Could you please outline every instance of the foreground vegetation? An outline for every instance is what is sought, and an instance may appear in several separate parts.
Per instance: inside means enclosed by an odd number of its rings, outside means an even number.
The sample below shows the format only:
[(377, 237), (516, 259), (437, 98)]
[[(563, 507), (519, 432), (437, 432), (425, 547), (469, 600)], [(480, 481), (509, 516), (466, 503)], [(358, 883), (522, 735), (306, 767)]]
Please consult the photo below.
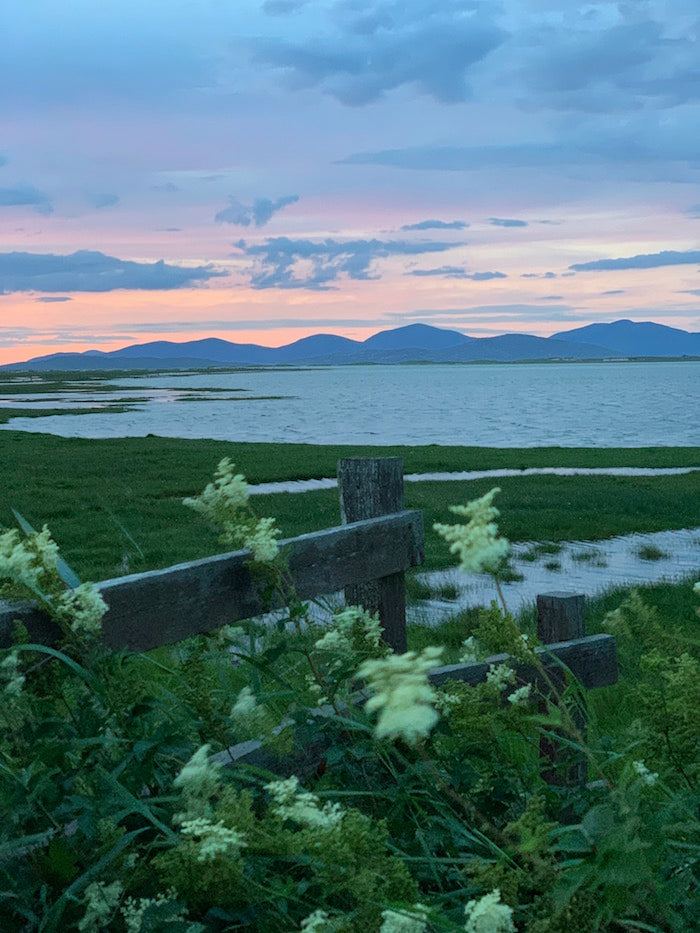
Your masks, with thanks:
[[(335, 476), (338, 458), (349, 456), (402, 456), (406, 473), (543, 466), (634, 466), (657, 467), (700, 465), (699, 448), (591, 449), (560, 448), (380, 447), (321, 446), (286, 444), (251, 444), (159, 438), (69, 439), (18, 432), (1, 432), (0, 437), (0, 523), (13, 523), (12, 508), (20, 510), (37, 528), (47, 521), (73, 565), (87, 578), (103, 579), (127, 572), (160, 567), (220, 551), (216, 533), (195, 515), (183, 514), (180, 501), (203, 487), (213, 463), (225, 456), (245, 466), (251, 483)], [(585, 477), (527, 476), (501, 479), (504, 529), (510, 540), (592, 540), (635, 531), (647, 531), (700, 526), (700, 473), (654, 477)], [(285, 537), (334, 525), (340, 521), (337, 492), (327, 491), (267, 496), (259, 510), (276, 515)], [(481, 495), (492, 483), (484, 480), (467, 483), (406, 483), (406, 506), (426, 509), (426, 526), (445, 519), (448, 504)], [(428, 539), (427, 567), (445, 566), (449, 560), (445, 550)]]
[[(300, 930), (309, 933), (449, 933), (584, 933), (638, 931), (691, 933), (698, 921), (697, 716), (700, 680), (691, 620), (698, 600), (690, 585), (609, 596), (594, 609), (592, 623), (618, 635), (622, 682), (592, 698), (589, 736), (582, 733), (578, 713), (585, 691), (570, 678), (539, 693), (516, 682), (509, 665), (492, 666), (486, 682), (476, 687), (452, 683), (435, 692), (424, 675), (444, 654), (433, 638), (441, 636), (466, 659), (503, 651), (534, 666), (532, 619), (519, 623), (495, 605), (454, 621), (421, 645), (426, 632), (413, 631), (414, 653), (393, 656), (379, 639), (378, 622), (357, 609), (338, 614), (329, 630), (309, 625), (276, 549), (274, 526), (252, 514), (241, 478), (224, 468), (204, 495), (189, 500), (198, 521), (217, 521), (227, 546), (250, 546), (253, 571), (263, 591), (282, 590), (289, 610), (275, 628), (252, 623), (130, 658), (104, 650), (100, 638), (103, 602), (89, 585), (67, 590), (53, 543), (45, 532), (22, 541), (14, 531), (0, 536), (0, 575), (14, 593), (37, 597), (62, 627), (60, 651), (28, 643), (18, 627), (15, 647), (0, 658), (0, 804), (6, 816), (0, 829), (0, 928), (9, 930), (156, 931)], [(442, 531), (446, 539), (460, 541), (461, 566), (492, 573), (508, 548), (494, 524), (493, 491), (469, 506), (467, 524)], [(236, 764), (222, 771), (229, 745), (260, 738), (271, 769)], [(561, 781), (544, 782), (540, 738), (553, 742)], [(590, 783), (573, 786), (565, 780), (570, 762), (584, 757)], [(359, 678), (372, 695), (364, 705), (354, 702)]]

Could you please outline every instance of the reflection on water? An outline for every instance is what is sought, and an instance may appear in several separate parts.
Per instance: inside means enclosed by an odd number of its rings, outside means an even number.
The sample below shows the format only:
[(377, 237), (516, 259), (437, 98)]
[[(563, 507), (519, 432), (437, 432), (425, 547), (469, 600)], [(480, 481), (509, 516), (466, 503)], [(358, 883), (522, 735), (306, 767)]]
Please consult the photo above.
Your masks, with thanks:
[[(5, 428), (87, 437), (144, 436), (150, 433), (164, 436), (226, 440), (354, 444), (446, 444), (509, 447), (548, 446), (690, 446), (700, 444), (700, 362), (633, 362), (629, 363), (363, 366), (187, 375), (179, 377), (175, 386), (172, 376), (142, 377), (114, 380), (109, 385), (118, 386), (131, 397), (153, 394), (148, 401), (132, 401), (133, 410), (117, 413), (13, 419)], [(211, 388), (240, 392), (234, 401), (211, 394), (204, 400), (192, 401), (182, 394)], [(61, 399), (61, 407), (87, 399), (82, 394)], [(12, 404), (25, 407), (24, 396), (13, 395)]]

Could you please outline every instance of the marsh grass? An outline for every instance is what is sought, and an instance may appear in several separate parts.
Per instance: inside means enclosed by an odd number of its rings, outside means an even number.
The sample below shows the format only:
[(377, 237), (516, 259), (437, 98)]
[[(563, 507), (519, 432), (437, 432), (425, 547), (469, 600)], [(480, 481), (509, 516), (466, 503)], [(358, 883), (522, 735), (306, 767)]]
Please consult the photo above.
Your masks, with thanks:
[(641, 560), (650, 561), (650, 562), (668, 558), (671, 555), (654, 545), (643, 545), (637, 550), (637, 555)]

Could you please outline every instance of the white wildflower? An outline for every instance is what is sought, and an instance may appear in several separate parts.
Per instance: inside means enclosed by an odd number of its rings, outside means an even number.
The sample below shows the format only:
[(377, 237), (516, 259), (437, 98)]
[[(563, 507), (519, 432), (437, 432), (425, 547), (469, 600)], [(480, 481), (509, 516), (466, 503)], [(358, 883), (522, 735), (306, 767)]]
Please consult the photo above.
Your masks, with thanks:
[(225, 458), (220, 461), (214, 474), (215, 478), (213, 483), (209, 483), (199, 497), (187, 498), (183, 499), (183, 504), (199, 512), (211, 520), (217, 520), (222, 517), (222, 513), (233, 512), (247, 508), (249, 496), (249, 488), (244, 476), (240, 474), (234, 474), (234, 465), (229, 458)]
[(700, 595), (700, 581), (699, 581), (694, 584), (693, 588), (693, 592), (697, 594), (698, 595)]
[(45, 524), (40, 533), (36, 533), (21, 541), (18, 531), (14, 529), (0, 534), (0, 579), (4, 578), (29, 587), (34, 590), (38, 588), (44, 574), (55, 571), (58, 553), (58, 548), (51, 538), (48, 528)]
[(75, 634), (91, 637), (99, 636), (102, 632), (102, 621), (108, 607), (101, 595), (92, 583), (85, 583), (72, 590), (68, 590), (57, 599), (56, 607), (59, 617), (66, 621)]
[[(160, 893), (154, 898), (136, 898), (128, 897), (121, 908), (121, 912), (127, 933), (141, 933), (144, 916), (149, 909), (161, 907), (171, 901), (175, 901), (177, 897), (176, 891), (171, 888), (166, 894)], [(177, 913), (169, 915), (167, 919), (173, 922), (185, 920), (186, 909), (181, 909)]]
[(20, 696), (27, 678), (19, 670), (19, 657), (17, 651), (12, 651), (0, 663), (0, 675), (5, 682), (3, 690), (8, 696)]
[(497, 486), (481, 498), (471, 501), (463, 506), (450, 506), (450, 512), (469, 519), (466, 524), (450, 525), (439, 523), (433, 525), (434, 530), (450, 544), (450, 552), (459, 556), (460, 566), (466, 573), (495, 572), (499, 564), (508, 552), (510, 546), (507, 540), (498, 537), (498, 528), (494, 520), (501, 513), (492, 504), (493, 498), (500, 490)]
[(234, 725), (248, 733), (250, 737), (262, 731), (268, 715), (266, 707), (258, 703), (254, 694), (249, 686), (244, 686), (240, 692), (231, 710), (231, 719)]
[(370, 648), (375, 649), (380, 646), (382, 637), (382, 628), (377, 614), (372, 614), (358, 606), (349, 606), (342, 610), (334, 613), (332, 617), (332, 627), (314, 644), (317, 650), (330, 652), (339, 655), (351, 655), (353, 650), (353, 634), (357, 633), (362, 641), (365, 641)]
[(281, 535), (280, 529), (275, 528), (275, 518), (260, 518), (254, 530), (245, 534), (245, 544), (252, 552), (254, 561), (262, 563), (274, 561), (278, 553), (278, 547), (275, 539)]
[(238, 857), (242, 848), (246, 846), (243, 834), (234, 829), (225, 826), (222, 820), (215, 823), (206, 818), (198, 818), (183, 821), (181, 828), (183, 834), (192, 836), (200, 841), (199, 850), (197, 860), (201, 862), (215, 859), (217, 855), (227, 853)]
[(525, 684), (507, 696), (508, 701), (515, 706), (525, 704), (530, 697), (532, 686), (531, 684)]
[(462, 642), (462, 652), (459, 659), (460, 663), (473, 663), (478, 660), (477, 655), (478, 644), (474, 636), (471, 636)]
[(317, 909), (302, 921), (299, 929), (305, 933), (329, 933), (336, 928), (329, 915), (323, 909)]
[(639, 775), (645, 785), (652, 786), (657, 782), (659, 776), (658, 773), (650, 772), (643, 761), (633, 761), (633, 770)]
[(515, 680), (515, 672), (505, 664), (498, 664), (500, 665), (490, 664), (486, 679), (487, 683), (495, 687), (498, 691), (502, 691), (508, 684), (512, 684)]
[(95, 933), (107, 926), (118, 903), (122, 892), (122, 885), (118, 880), (108, 885), (101, 882), (93, 882), (86, 887), (84, 894), (85, 914), (78, 924), (78, 930), (82, 933)]
[(443, 651), (441, 647), (427, 646), (419, 656), (413, 651), (400, 655), (390, 655), (385, 658), (365, 661), (358, 670), (357, 676), (366, 681), (374, 695), (366, 702), (367, 712), (381, 711), (375, 729), (375, 735), (379, 738), (393, 738), (402, 737), (408, 744), (415, 744), (419, 737), (426, 737), (439, 719), (434, 707), (436, 692), (428, 680), (427, 673), (433, 666)]
[(382, 925), (379, 933), (424, 933), (427, 925), (427, 910), (423, 904), (415, 904), (411, 911), (389, 909), (382, 911)]
[(219, 772), (221, 765), (217, 762), (209, 762), (209, 745), (205, 744), (197, 750), (183, 767), (172, 783), (174, 787), (181, 790), (187, 798), (208, 798), (219, 788)]
[(265, 785), (265, 789), (270, 793), (274, 801), (273, 812), (284, 819), (291, 819), (309, 828), (329, 829), (339, 824), (344, 816), (344, 812), (338, 803), (326, 803), (321, 809), (318, 797), (310, 792), (299, 791), (299, 782), (297, 776), (293, 775), (285, 780), (275, 781)]
[(466, 922), (465, 927), (466, 933), (517, 933), (512, 917), (513, 911), (509, 906), (500, 903), (500, 891), (496, 889), (477, 900), (470, 900), (465, 907)]

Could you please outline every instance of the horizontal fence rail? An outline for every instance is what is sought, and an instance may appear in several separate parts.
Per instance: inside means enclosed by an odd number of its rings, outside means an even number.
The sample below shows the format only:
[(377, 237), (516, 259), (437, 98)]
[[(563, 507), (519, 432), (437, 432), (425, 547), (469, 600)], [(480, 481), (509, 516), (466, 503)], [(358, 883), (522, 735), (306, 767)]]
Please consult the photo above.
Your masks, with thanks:
[[(169, 568), (116, 578), (97, 585), (109, 608), (103, 620), (104, 641), (109, 647), (136, 652), (174, 643), (194, 635), (209, 632), (228, 624), (257, 615), (269, 608), (262, 600), (248, 566), (251, 556), (249, 551), (237, 551), (176, 565)], [(394, 514), (352, 523), (280, 541), (298, 596), (304, 600), (336, 592), (348, 587), (395, 574), (423, 562), (424, 539), (422, 511), (405, 510)], [(51, 645), (59, 639), (59, 631), (54, 622), (34, 604), (0, 602), (0, 647), (10, 647), (14, 621), (18, 620), (26, 626), (33, 642)]]

